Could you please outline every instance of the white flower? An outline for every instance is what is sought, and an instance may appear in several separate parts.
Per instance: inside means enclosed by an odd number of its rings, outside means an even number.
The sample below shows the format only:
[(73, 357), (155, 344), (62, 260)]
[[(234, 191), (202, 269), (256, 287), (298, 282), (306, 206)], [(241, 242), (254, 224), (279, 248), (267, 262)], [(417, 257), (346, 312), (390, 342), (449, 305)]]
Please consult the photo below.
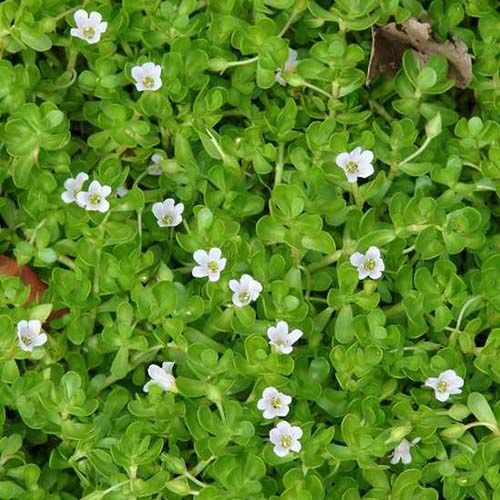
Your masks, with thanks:
[(198, 265), (193, 267), (192, 271), (192, 275), (197, 278), (208, 277), (209, 281), (214, 282), (219, 280), (220, 274), (224, 269), (226, 264), (227, 259), (222, 257), (222, 253), (220, 249), (216, 247), (210, 249), (208, 253), (201, 249), (194, 252), (193, 258)]
[(262, 398), (257, 403), (257, 408), (263, 412), (263, 417), (266, 419), (272, 419), (275, 417), (285, 417), (289, 412), (289, 405), (291, 404), (292, 398), (286, 394), (279, 392), (275, 387), (267, 387), (262, 394)]
[(372, 279), (378, 279), (382, 276), (382, 272), (386, 269), (379, 250), (376, 246), (370, 246), (365, 255), (359, 252), (355, 252), (350, 258), (350, 263), (358, 269), (359, 279), (364, 279), (369, 276)]
[(94, 11), (89, 14), (84, 9), (78, 9), (74, 15), (74, 19), (77, 26), (76, 28), (72, 28), (70, 32), (72, 36), (85, 40), (90, 44), (98, 43), (102, 34), (107, 30), (108, 22), (102, 21), (102, 17), (100, 13)]
[(176, 204), (174, 200), (169, 198), (161, 202), (154, 203), (152, 207), (152, 211), (157, 220), (158, 225), (161, 227), (174, 227), (178, 225), (182, 222), (182, 214), (184, 210), (184, 205), (181, 203)]
[(162, 174), (163, 172), (162, 168), (157, 164), (159, 163), (164, 159), (162, 155), (156, 153), (151, 156), (151, 158), (152, 164), (148, 167), (147, 171), (149, 175), (152, 175), (157, 176)]
[(257, 300), (262, 290), (262, 285), (248, 274), (243, 274), (240, 279), (240, 281), (233, 279), (229, 281), (229, 287), (233, 293), (232, 300), (234, 305), (238, 307), (243, 307), (247, 305), (251, 302)]
[(173, 367), (176, 362), (163, 362), (161, 367), (155, 364), (149, 365), (148, 370), (148, 375), (150, 376), (151, 380), (147, 382), (144, 386), (143, 390), (147, 393), (152, 385), (156, 385), (160, 387), (164, 391), (176, 392), (177, 390), (175, 382), (175, 378), (172, 373)]
[(109, 203), (105, 198), (110, 195), (112, 190), (110, 186), (102, 185), (96, 179), (90, 183), (88, 191), (81, 191), (76, 195), (77, 203), (88, 211), (98, 211), (103, 213), (108, 211), (110, 207)]
[(61, 197), (64, 202), (68, 204), (77, 201), (77, 195), (82, 189), (84, 183), (88, 180), (89, 176), (83, 172), (79, 172), (75, 178), (69, 178), (64, 182), (64, 186), (65, 190), (62, 194)]
[(124, 186), (119, 186), (121, 187), (117, 188), (116, 193), (118, 197), (123, 197), (130, 191)]
[(134, 78), (136, 87), (138, 91), (155, 91), (161, 88), (162, 82), (160, 77), (161, 73), (161, 65), (156, 65), (152, 62), (148, 62), (138, 66), (134, 66), (131, 71), (132, 77)]
[(290, 451), (299, 452), (302, 446), (299, 440), (302, 436), (303, 432), (299, 426), (291, 426), (287, 421), (281, 421), (270, 431), (269, 435), (271, 443), (274, 445), (273, 450), (277, 456), (282, 457), (288, 455)]
[(270, 340), (270, 345), (278, 352), (285, 354), (290, 354), (293, 350), (293, 344), (304, 334), (300, 329), (295, 329), (288, 333), (289, 327), (285, 321), (279, 321), (275, 327), (269, 327), (267, 330), (267, 335)]
[(282, 72), (291, 72), (295, 71), (297, 64), (297, 51), (293, 49), (289, 48), (288, 51), (288, 58), (283, 68), (276, 69), (275, 77), (275, 81), (281, 85), (285, 87), (287, 83), (282, 76)]
[(411, 447), (418, 443), (421, 439), (418, 437), (409, 442), (407, 439), (403, 438), (399, 445), (395, 447), (393, 451), (391, 460), (391, 464), (397, 464), (400, 460), (403, 464), (407, 464), (411, 463), (412, 459), (410, 451)]
[(41, 346), (47, 342), (48, 338), (46, 334), (41, 331), (42, 323), (38, 320), (23, 320), (18, 322), (17, 327), (17, 333), (19, 345), (23, 351), (30, 352), (36, 347)]
[(464, 384), (464, 381), (454, 370), (450, 369), (441, 373), (438, 378), (429, 377), (426, 381), (425, 386), (433, 388), (435, 392), (435, 396), (438, 401), (444, 402), (448, 400), (451, 395), (459, 394), (462, 392), (461, 388)]
[(336, 158), (336, 162), (339, 167), (343, 169), (346, 175), (348, 182), (352, 183), (356, 182), (358, 177), (362, 178), (366, 178), (372, 175), (374, 171), (372, 163), (374, 156), (371, 150), (367, 150), (363, 151), (361, 147), (357, 147), (349, 153), (345, 152), (339, 154)]

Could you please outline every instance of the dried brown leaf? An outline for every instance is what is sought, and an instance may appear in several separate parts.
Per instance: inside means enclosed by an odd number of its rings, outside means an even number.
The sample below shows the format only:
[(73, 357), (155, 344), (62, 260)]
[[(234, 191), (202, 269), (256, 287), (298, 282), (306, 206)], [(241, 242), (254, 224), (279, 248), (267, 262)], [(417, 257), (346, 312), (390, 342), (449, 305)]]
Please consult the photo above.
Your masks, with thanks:
[(377, 75), (382, 74), (393, 77), (401, 64), (402, 56), (406, 50), (411, 50), (420, 62), (425, 64), (432, 55), (439, 54), (445, 57), (449, 63), (448, 77), (454, 80), (457, 87), (462, 88), (467, 88), (472, 78), (472, 60), (467, 47), (462, 41), (455, 38), (453, 41), (439, 42), (432, 37), (432, 29), (429, 23), (420, 21), (415, 18), (411, 18), (401, 25), (390, 23), (381, 28), (373, 29), (372, 34), (372, 48), (366, 84), (369, 85)]

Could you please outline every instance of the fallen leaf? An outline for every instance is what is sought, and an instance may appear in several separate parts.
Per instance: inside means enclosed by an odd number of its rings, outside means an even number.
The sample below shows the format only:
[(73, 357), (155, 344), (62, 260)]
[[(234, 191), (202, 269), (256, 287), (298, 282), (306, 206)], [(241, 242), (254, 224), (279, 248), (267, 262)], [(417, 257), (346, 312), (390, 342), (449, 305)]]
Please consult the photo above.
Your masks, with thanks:
[(383, 27), (372, 30), (372, 48), (366, 84), (369, 85), (377, 75), (382, 74), (393, 77), (401, 64), (402, 57), (406, 50), (411, 50), (420, 62), (425, 64), (429, 57), (435, 54), (439, 54), (445, 57), (449, 63), (448, 77), (454, 80), (457, 87), (462, 88), (467, 88), (472, 78), (472, 59), (464, 42), (456, 38), (451, 41), (439, 42), (432, 37), (432, 29), (429, 23), (419, 21), (415, 18), (411, 18), (401, 25), (390, 23)]
[[(0, 275), (7, 276), (18, 276), (25, 285), (29, 286), (30, 292), (26, 301), (25, 304), (28, 305), (36, 301), (41, 301), (44, 294), (47, 289), (47, 285), (40, 280), (35, 272), (29, 266), (19, 266), (16, 260), (4, 255), (0, 255)], [(47, 322), (60, 317), (69, 312), (70, 311), (66, 308), (52, 312), (48, 317)]]

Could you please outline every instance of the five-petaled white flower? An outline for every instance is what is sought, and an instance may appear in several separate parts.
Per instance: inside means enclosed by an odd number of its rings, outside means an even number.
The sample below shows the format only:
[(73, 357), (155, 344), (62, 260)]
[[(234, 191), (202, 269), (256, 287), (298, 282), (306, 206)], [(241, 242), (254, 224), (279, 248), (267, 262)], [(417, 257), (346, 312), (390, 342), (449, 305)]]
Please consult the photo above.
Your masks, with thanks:
[(382, 276), (382, 272), (386, 269), (379, 250), (376, 246), (370, 246), (365, 255), (359, 252), (355, 252), (350, 258), (350, 263), (358, 269), (359, 279), (364, 279), (368, 277), (372, 279), (378, 279)]
[(198, 265), (193, 267), (192, 271), (192, 275), (197, 278), (201, 278), (208, 277), (209, 281), (214, 282), (219, 280), (220, 274), (224, 269), (226, 264), (227, 259), (223, 257), (220, 248), (214, 247), (207, 252), (201, 249), (194, 252), (193, 258)]
[(148, 167), (147, 171), (149, 175), (160, 176), (163, 172), (162, 168), (158, 165), (164, 158), (161, 154), (156, 153), (151, 156), (151, 160), (152, 164)]
[(68, 204), (73, 202), (77, 202), (77, 195), (82, 189), (84, 183), (88, 180), (89, 176), (83, 172), (79, 172), (75, 178), (69, 178), (64, 182), (64, 186), (65, 190), (62, 194), (61, 197), (64, 202)]
[(157, 385), (164, 391), (176, 392), (177, 390), (174, 376), (172, 372), (175, 362), (163, 362), (161, 366), (154, 364), (149, 365), (148, 370), (148, 375), (150, 376), (151, 380), (146, 383), (143, 388), (144, 392), (149, 392), (151, 385)]
[(36, 347), (41, 346), (46, 343), (48, 338), (46, 334), (41, 331), (42, 325), (39, 320), (23, 320), (18, 322), (17, 327), (17, 333), (19, 345), (23, 351), (30, 352)]
[(238, 307), (243, 307), (247, 305), (251, 302), (257, 300), (263, 288), (260, 283), (247, 274), (243, 274), (239, 281), (234, 279), (229, 281), (229, 287), (233, 293), (232, 300), (233, 304)]
[(277, 456), (282, 457), (288, 455), (290, 451), (295, 452), (299, 452), (302, 446), (299, 440), (302, 436), (303, 432), (301, 428), (297, 426), (291, 426), (287, 421), (281, 421), (270, 431), (269, 435), (271, 443), (274, 445), (273, 450)]
[(292, 398), (288, 395), (282, 393), (273, 387), (267, 387), (262, 394), (262, 398), (257, 403), (257, 408), (263, 412), (263, 417), (266, 419), (272, 419), (275, 417), (285, 417), (289, 412), (289, 405), (291, 404)]
[(270, 345), (278, 352), (285, 354), (290, 354), (293, 350), (293, 344), (304, 334), (300, 329), (294, 329), (289, 334), (289, 325), (284, 321), (279, 321), (276, 326), (269, 327), (267, 330), (267, 335), (270, 340)]
[(174, 227), (178, 225), (182, 222), (182, 214), (184, 210), (184, 206), (183, 203), (176, 204), (174, 200), (169, 198), (161, 202), (154, 203), (152, 207), (152, 211), (157, 220), (158, 225), (161, 227)]
[(71, 36), (79, 38), (84, 40), (90, 44), (98, 43), (102, 34), (107, 30), (108, 22), (102, 21), (102, 17), (100, 13), (94, 11), (89, 14), (84, 9), (78, 9), (74, 15), (74, 19), (77, 26), (76, 28), (72, 28), (70, 32)]
[(162, 69), (160, 65), (156, 65), (152, 62), (148, 62), (138, 66), (134, 66), (131, 71), (132, 77), (134, 78), (136, 87), (138, 91), (155, 91), (161, 88), (162, 82), (160, 77)]
[(441, 373), (438, 378), (429, 377), (426, 381), (425, 386), (433, 388), (435, 392), (435, 396), (438, 401), (443, 402), (447, 401), (451, 395), (459, 394), (463, 391), (460, 389), (464, 386), (464, 381), (454, 370), (450, 369)]
[(412, 459), (410, 450), (413, 445), (417, 444), (420, 440), (419, 436), (410, 442), (405, 438), (403, 438), (399, 445), (394, 448), (391, 459), (391, 464), (397, 464), (400, 460), (403, 464), (407, 464), (411, 463)]
[(291, 72), (295, 71), (297, 64), (297, 51), (293, 49), (289, 48), (288, 51), (288, 57), (283, 68), (276, 69), (275, 76), (275, 81), (281, 85), (286, 87), (287, 83), (283, 77), (281, 72)]
[(112, 190), (110, 186), (102, 185), (96, 179), (90, 183), (88, 191), (81, 191), (76, 195), (77, 203), (88, 211), (98, 211), (104, 213), (108, 211), (110, 207), (110, 205), (106, 198), (106, 197), (110, 195)]
[(374, 171), (372, 163), (374, 156), (371, 150), (367, 150), (363, 151), (361, 147), (356, 147), (353, 151), (340, 153), (336, 158), (337, 165), (344, 170), (349, 183), (353, 183), (357, 181), (357, 178), (366, 178), (372, 175)]

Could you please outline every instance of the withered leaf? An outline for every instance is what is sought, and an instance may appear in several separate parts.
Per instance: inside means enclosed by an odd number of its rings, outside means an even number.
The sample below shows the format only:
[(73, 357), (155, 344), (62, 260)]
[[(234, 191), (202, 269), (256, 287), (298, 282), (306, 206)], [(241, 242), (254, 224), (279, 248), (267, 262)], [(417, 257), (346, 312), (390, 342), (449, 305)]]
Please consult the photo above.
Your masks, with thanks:
[[(28, 266), (19, 266), (16, 260), (4, 255), (0, 255), (0, 276), (16, 276), (20, 278), (24, 284), (30, 288), (30, 292), (25, 305), (29, 305), (34, 302), (42, 300), (44, 294), (47, 289), (47, 285), (41, 281), (35, 272)], [(47, 322), (60, 317), (68, 313), (69, 311), (66, 307), (52, 312), (48, 317)]]
[(390, 23), (383, 27), (372, 30), (372, 47), (366, 84), (369, 85), (378, 74), (384, 74), (393, 78), (401, 64), (403, 53), (410, 49), (421, 63), (425, 63), (433, 54), (439, 54), (445, 57), (449, 64), (448, 77), (454, 80), (457, 87), (462, 88), (467, 88), (472, 78), (472, 59), (464, 42), (456, 38), (452, 41), (439, 42), (432, 37), (432, 29), (429, 23), (420, 21), (415, 18), (411, 18), (401, 25)]

